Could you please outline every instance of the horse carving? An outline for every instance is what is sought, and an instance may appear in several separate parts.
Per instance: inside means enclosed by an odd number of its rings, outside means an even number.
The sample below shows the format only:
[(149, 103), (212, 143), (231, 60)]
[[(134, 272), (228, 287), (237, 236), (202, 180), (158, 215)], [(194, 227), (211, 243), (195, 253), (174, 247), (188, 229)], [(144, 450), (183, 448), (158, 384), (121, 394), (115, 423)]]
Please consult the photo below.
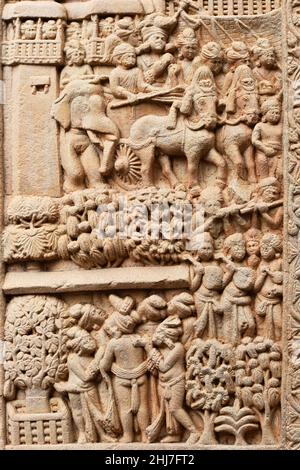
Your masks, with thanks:
[(224, 155), (227, 161), (231, 161), (234, 166), (237, 176), (252, 183), (256, 182), (254, 151), (251, 140), (253, 126), (259, 121), (259, 104), (255, 81), (251, 69), (246, 65), (240, 65), (235, 72), (232, 83), (227, 96), (225, 100), (227, 117), (224, 121), (224, 125), (217, 132), (217, 150)]
[[(142, 184), (150, 186), (154, 184), (153, 169), (155, 157), (159, 157), (163, 173), (173, 187), (178, 182), (171, 165), (169, 157), (176, 156), (185, 156), (187, 160), (187, 185), (191, 187), (199, 184), (198, 172), (200, 162), (204, 161), (214, 164), (217, 168), (217, 178), (223, 182), (226, 178), (226, 164), (223, 158), (215, 149), (215, 130), (218, 118), (216, 109), (217, 105), (217, 96), (212, 74), (208, 67), (202, 65), (197, 71), (191, 86), (187, 88), (185, 95), (180, 103), (175, 102), (171, 108), (169, 116), (160, 116), (150, 115), (140, 118), (132, 125), (127, 143), (134, 151), (141, 161)], [(174, 113), (176, 117), (174, 122)]]

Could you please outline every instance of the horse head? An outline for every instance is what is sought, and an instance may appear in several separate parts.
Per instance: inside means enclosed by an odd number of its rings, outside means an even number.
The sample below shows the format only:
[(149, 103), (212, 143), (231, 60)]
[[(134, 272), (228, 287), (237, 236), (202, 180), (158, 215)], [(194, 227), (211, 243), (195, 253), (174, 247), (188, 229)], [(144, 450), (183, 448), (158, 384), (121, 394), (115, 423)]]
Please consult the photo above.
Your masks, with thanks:
[(247, 65), (241, 65), (236, 70), (228, 97), (228, 110), (237, 117), (246, 122), (247, 125), (252, 126), (256, 124), (259, 120), (260, 113), (258, 96), (256, 83), (251, 70)]
[(216, 88), (213, 75), (210, 69), (207, 66), (203, 65), (198, 68), (195, 74), (192, 84), (194, 91), (194, 105), (197, 116), (201, 116), (201, 122), (203, 123), (203, 127), (209, 130), (215, 129), (217, 122), (217, 97)]

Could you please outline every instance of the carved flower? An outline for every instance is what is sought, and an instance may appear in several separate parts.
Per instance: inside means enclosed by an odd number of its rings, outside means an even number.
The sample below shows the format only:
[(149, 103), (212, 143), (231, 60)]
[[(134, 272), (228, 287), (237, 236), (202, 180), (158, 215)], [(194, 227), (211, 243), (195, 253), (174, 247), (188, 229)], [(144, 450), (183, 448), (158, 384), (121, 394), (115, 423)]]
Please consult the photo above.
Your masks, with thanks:
[(23, 230), (18, 234), (17, 245), (21, 254), (26, 258), (30, 258), (37, 259), (42, 258), (44, 253), (48, 247), (48, 241), (44, 231), (42, 227), (40, 228), (32, 228)]

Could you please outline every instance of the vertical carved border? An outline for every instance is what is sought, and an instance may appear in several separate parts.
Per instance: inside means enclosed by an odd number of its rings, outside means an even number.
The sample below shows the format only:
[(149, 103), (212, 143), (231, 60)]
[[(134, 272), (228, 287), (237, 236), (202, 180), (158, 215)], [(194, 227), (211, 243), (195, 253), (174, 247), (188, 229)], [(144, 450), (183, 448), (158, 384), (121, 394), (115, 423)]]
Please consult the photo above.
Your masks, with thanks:
[[(5, 420), (6, 412), (5, 401), (3, 395), (4, 378), (3, 357), (4, 331), (5, 309), (5, 298), (2, 290), (2, 286), (4, 282), (5, 272), (5, 267), (3, 262), (2, 249), (2, 243), (0, 243), (0, 450), (4, 449), (6, 441), (6, 424)], [(3, 132), (3, 108), (4, 104), (0, 102), (0, 235), (4, 227), (4, 165), (3, 142), (4, 137)], [(3, 87), (0, 93), (2, 96), (4, 102), (4, 90), (2, 68), (2, 47), (0, 47), (0, 86)], [(0, 37), (2, 42), (2, 13), (4, 6), (5, 0), (0, 0)]]
[(284, 275), (285, 291), (283, 309), (283, 377), (282, 400), (282, 446), (287, 449), (300, 450), (300, 444), (300, 0), (283, 0), (283, 21), (282, 36), (284, 87), (284, 152), (284, 190), (285, 194), (284, 253), (285, 264), (284, 269)]

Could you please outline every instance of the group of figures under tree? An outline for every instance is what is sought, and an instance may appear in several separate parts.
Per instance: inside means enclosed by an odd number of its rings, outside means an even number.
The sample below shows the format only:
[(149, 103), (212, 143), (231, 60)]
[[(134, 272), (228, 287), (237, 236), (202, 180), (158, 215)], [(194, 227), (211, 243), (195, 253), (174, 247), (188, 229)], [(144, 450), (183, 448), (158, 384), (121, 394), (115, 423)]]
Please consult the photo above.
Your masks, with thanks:
[[(17, 389), (26, 390), (26, 400), (28, 412), (41, 406), (40, 412), (47, 412), (49, 389), (54, 396), (62, 395), (67, 402), (72, 414), (75, 436), (78, 442), (180, 442), (186, 440), (188, 444), (235, 444), (260, 443), (273, 446), (278, 438), (276, 428), (279, 417), (281, 374), (281, 348), (270, 330), (271, 306), (265, 305), (264, 325), (255, 327), (255, 319), (251, 318), (250, 297), (236, 292), (236, 298), (229, 287), (229, 293), (224, 290), (223, 301), (197, 292), (193, 295), (188, 292), (152, 294), (137, 302), (130, 296), (109, 295), (110, 313), (91, 304), (73, 304), (69, 309), (64, 302), (52, 296), (21, 296), (11, 301), (8, 307), (6, 326), (6, 394), (9, 399), (14, 398)], [(249, 284), (248, 268), (241, 268), (239, 279), (241, 284)], [(216, 316), (223, 317), (221, 328), (216, 334), (215, 321)], [(256, 317), (262, 317), (261, 305)], [(205, 273), (209, 281), (215, 277)], [(43, 397), (39, 390), (48, 391)], [(233, 333), (238, 330), (239, 341)]]

